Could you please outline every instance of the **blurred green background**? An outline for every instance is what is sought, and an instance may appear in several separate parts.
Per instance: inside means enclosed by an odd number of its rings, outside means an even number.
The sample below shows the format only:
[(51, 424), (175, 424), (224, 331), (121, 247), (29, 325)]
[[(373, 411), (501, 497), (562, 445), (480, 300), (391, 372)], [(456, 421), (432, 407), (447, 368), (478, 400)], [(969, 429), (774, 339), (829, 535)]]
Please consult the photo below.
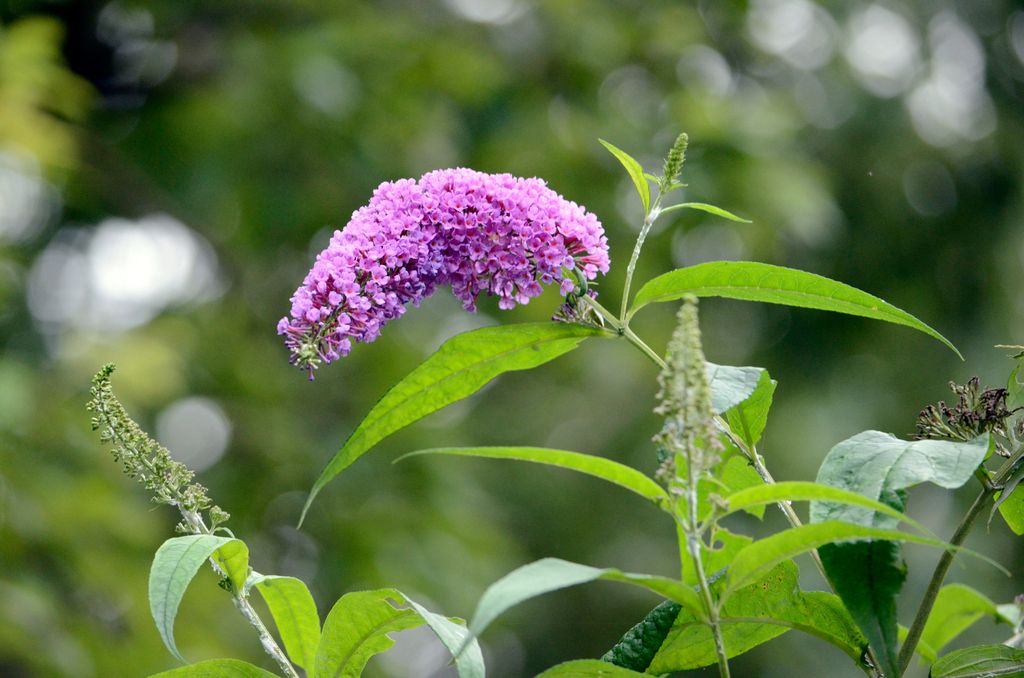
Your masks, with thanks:
[[(539, 370), (502, 376), (493, 386), (386, 441), (323, 491), (302, 531), (294, 528), (306, 492), (326, 461), (381, 394), (450, 335), (480, 325), (547, 319), (559, 304), (555, 291), (507, 314), (488, 302), (472, 317), (444, 290), (311, 382), (291, 366), (273, 328), (316, 253), (380, 182), (453, 165), (546, 178), (554, 189), (600, 215), (612, 244), (613, 270), (601, 283), (602, 301), (616, 306), (640, 210), (627, 177), (595, 140), (606, 137), (654, 169), (678, 131), (690, 133), (685, 199), (713, 202), (755, 221), (745, 226), (690, 212), (657, 225), (638, 270), (639, 281), (671, 268), (714, 259), (751, 259), (804, 268), (866, 289), (926, 320), (963, 349), (967, 363), (921, 333), (859, 319), (716, 300), (701, 304), (707, 355), (716, 363), (764, 365), (780, 382), (763, 449), (776, 478), (810, 480), (831, 445), (868, 427), (909, 435), (920, 406), (947, 396), (946, 381), (979, 374), (989, 386), (1002, 383), (1010, 365), (995, 343), (1024, 343), (1024, 12), (1010, 0), (835, 2), (768, 0), (741, 2), (458, 0), (357, 2), (152, 0), (148, 2), (5, 0), (0, 11), (0, 672), (5, 676), (139, 676), (174, 666), (150, 620), (145, 592), (150, 559), (177, 519), (122, 475), (87, 425), (88, 378), (106, 360), (119, 363), (114, 385), (132, 414), (199, 474), (251, 550), (257, 570), (299, 576), (310, 584), (323, 611), (344, 591), (393, 585), (446, 614), (469, 616), (484, 587), (513, 568), (544, 555), (667, 575), (676, 570), (673, 529), (657, 511), (621, 491), (561, 471), (499, 462), (425, 458), (390, 464), (402, 451), (438, 445), (529, 444), (580, 449), (653, 471), (655, 369), (625, 343), (597, 340)], [(547, 596), (510, 611), (482, 639), (493, 677), (526, 676), (565, 659), (600, 655), (657, 601), (641, 592), (600, 583)], [(177, 626), (179, 645), (191, 660), (231, 655), (269, 666), (251, 632), (204, 572), (185, 598)], [(736, 676), (856, 676), (839, 651), (795, 631), (735, 661)], [(442, 646), (417, 630), (372, 665), (376, 676), (447, 676)], [(909, 511), (947, 537), (970, 491), (948, 494), (921, 487), (912, 493)], [(968, 542), (1024, 575), (1020, 545), (998, 519)], [(1006, 603), (1024, 584), (971, 561), (950, 574)], [(909, 622), (937, 553), (911, 548), (903, 618)], [(635, 328), (660, 350), (672, 328), (672, 307), (645, 310)], [(1003, 640), (1005, 632), (984, 619), (963, 641)], [(754, 534), (783, 525), (773, 510)], [(806, 585), (821, 587), (804, 561)]]

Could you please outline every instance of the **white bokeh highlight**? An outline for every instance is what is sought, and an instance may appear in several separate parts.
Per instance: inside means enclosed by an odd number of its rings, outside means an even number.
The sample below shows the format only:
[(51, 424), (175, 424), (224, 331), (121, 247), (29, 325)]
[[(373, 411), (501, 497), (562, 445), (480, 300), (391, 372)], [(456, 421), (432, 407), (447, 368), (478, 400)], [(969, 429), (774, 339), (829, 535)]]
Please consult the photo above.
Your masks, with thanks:
[(156, 437), (170, 452), (172, 457), (196, 472), (202, 472), (217, 463), (224, 455), (230, 442), (232, 429), (230, 421), (218, 403), (211, 399), (203, 397), (189, 397), (174, 402), (161, 412), (156, 421)]
[(747, 32), (756, 45), (766, 52), (778, 56), (794, 67), (805, 70), (816, 70), (826, 65), (833, 57), (838, 29), (832, 16), (823, 8), (807, 0), (755, 0), (751, 5), (747, 18)]
[(853, 16), (850, 21), (844, 55), (854, 75), (863, 87), (876, 96), (886, 98), (896, 96), (906, 91), (913, 83), (921, 67), (920, 48), (920, 39), (911, 24), (901, 15), (880, 5), (871, 5)]
[(43, 178), (40, 168), (33, 156), (15, 151), (0, 151), (0, 243), (19, 243), (30, 239), (46, 226), (60, 211), (60, 202), (57, 191)]
[(930, 22), (928, 32), (931, 61), (928, 77), (914, 89), (906, 101), (914, 128), (920, 137), (929, 144), (940, 147), (951, 146), (960, 142), (976, 142), (992, 134), (996, 128), (995, 107), (985, 88), (986, 58), (980, 41), (974, 32), (952, 12), (947, 11), (939, 14)]
[(105, 219), (93, 229), (67, 228), (59, 231), (35, 261), (28, 277), (27, 296), (31, 314), (44, 331), (79, 330), (118, 332), (146, 323), (163, 310), (204, 302), (219, 295), (223, 288), (215, 253), (207, 241), (194, 231), (172, 217), (158, 213), (135, 221), (117, 218)]

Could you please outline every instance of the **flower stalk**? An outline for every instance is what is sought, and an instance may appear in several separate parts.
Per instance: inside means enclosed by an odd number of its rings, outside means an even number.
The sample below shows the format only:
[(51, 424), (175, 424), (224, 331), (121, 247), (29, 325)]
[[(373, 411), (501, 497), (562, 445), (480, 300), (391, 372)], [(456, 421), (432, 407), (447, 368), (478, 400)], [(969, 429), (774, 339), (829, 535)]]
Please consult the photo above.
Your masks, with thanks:
[[(1007, 407), (1007, 390), (1003, 388), (980, 389), (979, 377), (972, 377), (966, 384), (960, 385), (950, 381), (950, 388), (957, 397), (957, 404), (950, 406), (943, 402), (925, 407), (918, 418), (918, 438), (969, 440), (983, 433), (1009, 440), (1009, 421), (1016, 411)], [(1024, 445), (1011, 454), (997, 437), (995, 447), (998, 454), (1007, 458), (992, 476), (982, 465), (975, 474), (983, 488), (961, 520), (949, 542), (956, 547), (962, 545), (976, 520), (998, 492), (1012, 491), (1011, 479), (1024, 456)], [(900, 676), (908, 668), (949, 569), (955, 556), (955, 550), (946, 550), (940, 557), (899, 654)]]
[[(943, 552), (930, 579), (927, 589), (899, 653), (898, 661), (901, 676), (905, 673), (911, 661), (942, 585), (955, 556), (956, 552), (952, 549)], [(952, 545), (958, 547), (962, 545), (975, 521), (990, 501), (995, 491), (986, 487), (979, 494), (961, 520), (949, 542)]]
[[(923, 598), (900, 652), (899, 658), (901, 674), (905, 672), (909, 665), (938, 595), (955, 555), (954, 550), (946, 550), (941, 556), (934, 570)], [(987, 471), (978, 476), (983, 488), (961, 520), (949, 542), (956, 547), (962, 545), (977, 519), (997, 493), (1003, 490), (1021, 459), (1024, 458), (1024, 447), (1020, 447), (991, 478), (987, 478)]]
[(678, 315), (678, 324), (670, 342), (665, 366), (659, 376), (659, 405), (654, 411), (665, 418), (662, 430), (654, 438), (663, 460), (656, 477), (667, 489), (674, 506), (673, 512), (685, 542), (685, 552), (692, 564), (705, 610), (707, 623), (713, 636), (720, 677), (727, 678), (731, 675), (721, 628), (719, 606), (711, 589), (703, 564), (703, 535), (707, 526), (700, 523), (698, 484), (718, 461), (724, 448), (713, 422), (709, 385), (701, 343), (696, 297), (685, 297)]
[[(111, 452), (115, 460), (123, 464), (125, 473), (138, 481), (153, 494), (153, 502), (175, 507), (183, 517), (176, 530), (185, 534), (210, 535), (219, 530), (227, 530), (222, 525), (231, 516), (210, 500), (205, 487), (193, 481), (194, 473), (184, 465), (172, 459), (169, 451), (146, 434), (130, 416), (114, 395), (110, 379), (115, 367), (108, 363), (92, 379), (91, 399), (86, 408), (95, 414), (91, 421), (93, 430), (99, 431), (101, 441), (113, 445)], [(256, 631), (264, 651), (273, 659), (288, 678), (300, 677), (249, 601), (247, 591), (231, 590), (233, 605)], [(215, 573), (223, 579), (226, 575), (212, 557), (209, 561)]]
[(680, 133), (666, 157), (662, 176), (658, 178), (657, 184), (658, 192), (645, 217), (627, 267), (619, 317), (619, 321), (622, 325), (626, 325), (628, 306), (632, 281), (637, 263), (649, 231), (661, 213), (661, 205), (664, 195), (683, 186), (678, 182), (685, 160), (685, 153), (688, 142), (688, 137), (686, 133)]

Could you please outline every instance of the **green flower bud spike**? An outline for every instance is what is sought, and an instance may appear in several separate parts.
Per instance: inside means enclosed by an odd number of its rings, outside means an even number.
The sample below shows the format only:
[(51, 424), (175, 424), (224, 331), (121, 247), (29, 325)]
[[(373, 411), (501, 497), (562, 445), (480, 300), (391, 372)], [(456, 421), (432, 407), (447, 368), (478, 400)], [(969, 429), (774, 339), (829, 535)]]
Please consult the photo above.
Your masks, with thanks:
[[(703, 542), (706, 526), (701, 525), (698, 505), (699, 499), (698, 484), (701, 479), (709, 476), (711, 468), (720, 460), (724, 448), (716, 428), (698, 318), (698, 304), (696, 296), (686, 295), (678, 314), (678, 321), (668, 346), (665, 365), (660, 374), (657, 413), (664, 417), (663, 429), (653, 438), (662, 461), (655, 477), (669, 492), (673, 499), (673, 510), (679, 529), (685, 537), (685, 543), (681, 543), (681, 558), (690, 561), (705, 609), (707, 624), (712, 634), (721, 678), (730, 678), (730, 672), (717, 603), (704, 568), (703, 554), (709, 546)], [(678, 162), (681, 166), (685, 137), (673, 149), (679, 148)]]
[(658, 396), (660, 402), (654, 411), (665, 418), (664, 426), (654, 439), (659, 448), (668, 452), (664, 463), (668, 463), (675, 455), (677, 468), (685, 463), (687, 476), (684, 483), (695, 483), (719, 460), (723, 447), (716, 431), (698, 319), (698, 303), (696, 297), (686, 296), (678, 314), (678, 323), (669, 343), (665, 367), (659, 376), (660, 389)]
[[(212, 503), (205, 487), (193, 481), (194, 473), (184, 465), (172, 459), (168, 450), (146, 434), (129, 415), (113, 393), (110, 377), (116, 368), (113, 364), (107, 364), (92, 378), (91, 399), (86, 408), (95, 414), (91, 420), (93, 430), (99, 431), (101, 441), (113, 445), (111, 452), (115, 460), (122, 464), (127, 475), (137, 480), (152, 493), (154, 502), (176, 507), (185, 519), (178, 527), (179, 531), (191, 534), (204, 532), (198, 527), (207, 521), (211, 532), (230, 518), (228, 513)], [(204, 520), (204, 511), (208, 520)]]
[(662, 193), (667, 192), (683, 185), (677, 183), (681, 173), (685, 160), (685, 154), (688, 143), (688, 135), (684, 132), (679, 135), (666, 157), (663, 171), (662, 184)]
[[(181, 463), (173, 460), (168, 450), (150, 437), (130, 416), (114, 395), (110, 378), (115, 368), (113, 364), (107, 364), (93, 377), (90, 400), (86, 408), (94, 414), (91, 421), (93, 430), (98, 431), (102, 442), (114, 445), (111, 451), (115, 460), (123, 465), (125, 473), (138, 481), (152, 493), (154, 502), (175, 507), (184, 519), (177, 526), (178, 531), (192, 535), (210, 535), (219, 529), (231, 534), (225, 527), (218, 527), (229, 519), (229, 514), (211, 502), (205, 487), (193, 481), (194, 473)], [(210, 563), (219, 578), (219, 586), (230, 593), (234, 606), (257, 632), (263, 649), (277, 664), (287, 678), (300, 678), (298, 674), (251, 604), (246, 590), (237, 590), (216, 558), (211, 556)]]

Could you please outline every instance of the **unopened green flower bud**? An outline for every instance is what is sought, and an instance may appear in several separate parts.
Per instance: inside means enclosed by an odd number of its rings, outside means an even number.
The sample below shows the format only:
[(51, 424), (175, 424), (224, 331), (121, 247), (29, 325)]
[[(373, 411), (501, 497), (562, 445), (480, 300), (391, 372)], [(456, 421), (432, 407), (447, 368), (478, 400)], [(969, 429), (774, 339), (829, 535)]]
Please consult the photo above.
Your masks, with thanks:
[(696, 297), (686, 296), (678, 314), (678, 323), (668, 346), (666, 365), (659, 377), (661, 388), (658, 395), (660, 402), (655, 412), (666, 417), (663, 429), (655, 438), (656, 445), (681, 458), (675, 469), (677, 474), (685, 471), (690, 481), (694, 482), (711, 468), (719, 459), (723, 446), (714, 427), (714, 415), (711, 405), (710, 388), (700, 334)]
[(186, 532), (195, 533), (201, 521), (201, 513), (206, 510), (213, 524), (210, 529), (227, 520), (228, 514), (212, 503), (204, 487), (193, 481), (193, 472), (179, 462), (172, 459), (168, 450), (151, 438), (129, 415), (113, 393), (110, 378), (115, 366), (108, 364), (93, 378), (91, 391), (92, 399), (86, 408), (97, 415), (91, 421), (94, 430), (98, 429), (101, 441), (113, 444), (112, 454), (115, 460), (123, 464), (124, 470), (129, 477), (139, 480), (152, 494), (155, 502), (177, 507), (186, 519), (182, 525)]
[(688, 135), (684, 132), (678, 136), (668, 154), (665, 161), (663, 175), (665, 183), (669, 185), (676, 183), (681, 173), (685, 159), (685, 153), (688, 142)]

